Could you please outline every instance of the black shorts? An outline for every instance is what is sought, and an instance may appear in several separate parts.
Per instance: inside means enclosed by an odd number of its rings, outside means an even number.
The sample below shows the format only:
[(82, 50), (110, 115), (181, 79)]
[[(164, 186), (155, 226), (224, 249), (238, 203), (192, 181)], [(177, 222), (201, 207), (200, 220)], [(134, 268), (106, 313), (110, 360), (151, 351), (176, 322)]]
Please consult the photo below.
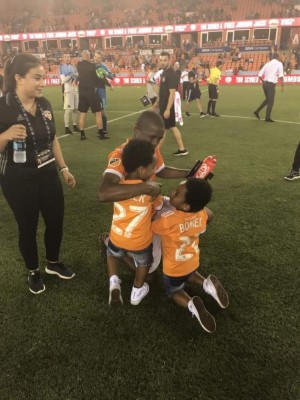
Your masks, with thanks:
[(214, 100), (218, 99), (218, 97), (217, 86), (212, 84), (209, 84), (208, 89), (209, 99), (213, 99)]
[(165, 107), (161, 109), (160, 110), (160, 114), (162, 117), (164, 121), (165, 125), (165, 129), (169, 129), (174, 127), (176, 126), (175, 113), (174, 105), (173, 105), (170, 111), (170, 117), (167, 119), (166, 120), (163, 116), (164, 110), (167, 108)]
[(187, 102), (191, 102), (197, 99), (200, 99), (201, 97), (201, 92), (199, 88), (200, 87), (195, 87), (192, 85), (191, 85), (187, 88), (185, 96)]
[(98, 94), (95, 89), (79, 89), (79, 100), (78, 111), (83, 113), (87, 113), (88, 109), (90, 108), (93, 113), (99, 112), (102, 110)]

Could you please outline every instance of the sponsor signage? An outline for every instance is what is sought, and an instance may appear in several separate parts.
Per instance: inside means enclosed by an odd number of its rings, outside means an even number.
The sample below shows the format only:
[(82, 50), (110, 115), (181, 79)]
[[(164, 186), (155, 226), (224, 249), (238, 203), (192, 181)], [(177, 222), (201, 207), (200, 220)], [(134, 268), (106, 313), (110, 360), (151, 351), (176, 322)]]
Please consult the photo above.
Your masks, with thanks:
[(204, 23), (160, 26), (140, 27), (105, 29), (84, 30), (74, 31), (51, 32), (31, 33), (5, 34), (0, 34), (0, 41), (13, 41), (58, 39), (62, 39), (86, 37), (120, 36), (144, 35), (153, 34), (181, 33), (198, 32), (203, 31), (230, 30), (247, 29), (264, 28), (291, 27), (300, 26), (300, 17), (295, 18), (289, 18), (267, 19), (256, 20), (234, 21)]
[[(241, 51), (239, 52), (244, 52), (263, 51), (270, 51), (272, 46), (270, 45), (256, 45), (246, 46), (234, 45)], [(197, 48), (196, 52), (198, 53), (196, 54), (220, 53), (229, 52), (231, 51), (231, 47), (227, 46), (223, 47), (213, 48)]]
[[(259, 77), (255, 75), (241, 76), (222, 76), (220, 84), (223, 85), (243, 85), (260, 84)], [(112, 82), (113, 86), (138, 86), (146, 84), (146, 76), (141, 76), (139, 77), (115, 77)], [(284, 82), (287, 84), (300, 84), (300, 75), (285, 75), (284, 78)], [(59, 76), (54, 76), (50, 77), (45, 77), (45, 84), (48, 86), (56, 86), (61, 84)], [(205, 88), (207, 84), (203, 83), (200, 88)]]

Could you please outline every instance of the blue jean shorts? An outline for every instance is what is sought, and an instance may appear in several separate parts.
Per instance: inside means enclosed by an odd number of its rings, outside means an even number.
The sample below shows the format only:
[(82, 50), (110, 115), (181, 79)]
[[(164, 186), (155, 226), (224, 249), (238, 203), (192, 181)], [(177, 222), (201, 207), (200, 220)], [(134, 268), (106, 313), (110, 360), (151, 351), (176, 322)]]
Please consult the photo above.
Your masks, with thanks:
[(170, 276), (164, 274), (163, 276), (166, 294), (170, 297), (175, 293), (179, 291), (184, 290), (186, 282), (188, 281), (189, 277), (193, 275), (196, 271), (194, 271), (186, 275), (178, 277), (174, 277)]
[(119, 258), (123, 258), (126, 254), (131, 255), (133, 259), (136, 266), (136, 267), (143, 266), (150, 267), (153, 261), (152, 247), (152, 243), (146, 248), (142, 250), (136, 251), (130, 251), (116, 246), (109, 240), (107, 248), (107, 256), (113, 256)]

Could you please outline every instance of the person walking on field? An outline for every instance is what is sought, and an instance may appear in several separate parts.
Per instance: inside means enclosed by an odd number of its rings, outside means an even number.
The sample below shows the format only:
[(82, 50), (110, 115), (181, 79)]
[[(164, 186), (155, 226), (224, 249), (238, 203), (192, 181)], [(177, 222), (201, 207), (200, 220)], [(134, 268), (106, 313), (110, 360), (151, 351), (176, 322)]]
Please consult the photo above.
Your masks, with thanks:
[(260, 119), (259, 113), (263, 110), (264, 107), (267, 107), (266, 112), (265, 118), (265, 122), (276, 122), (271, 119), (271, 114), (275, 98), (275, 90), (277, 79), (281, 82), (281, 88), (282, 92), (284, 91), (283, 72), (283, 64), (278, 60), (279, 56), (277, 52), (273, 54), (273, 59), (264, 65), (260, 70), (258, 75), (263, 84), (263, 88), (265, 99), (261, 104), (254, 112), (255, 118)]
[[(188, 152), (184, 146), (180, 131), (176, 126), (175, 113), (174, 101), (175, 97), (175, 93), (178, 87), (178, 83), (179, 83), (177, 74), (171, 66), (170, 54), (167, 52), (162, 52), (160, 55), (160, 65), (163, 70), (161, 77), (160, 84), (159, 95), (158, 99), (154, 105), (153, 108), (159, 107), (159, 114), (163, 117), (165, 125), (165, 135), (167, 130), (170, 129), (173, 134), (178, 146), (178, 150), (173, 154), (176, 156), (184, 156), (188, 154)], [(161, 141), (160, 145), (163, 143)]]

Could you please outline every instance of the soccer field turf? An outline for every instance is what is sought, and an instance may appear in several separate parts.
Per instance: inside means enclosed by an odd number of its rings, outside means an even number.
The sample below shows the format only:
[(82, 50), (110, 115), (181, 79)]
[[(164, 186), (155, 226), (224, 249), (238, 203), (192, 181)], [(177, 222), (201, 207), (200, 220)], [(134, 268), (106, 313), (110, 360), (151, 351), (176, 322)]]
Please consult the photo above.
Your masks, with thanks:
[[(139, 98), (146, 93), (142, 87), (118, 88), (108, 92), (108, 113), (110, 140), (98, 141), (95, 127), (86, 131), (88, 140), (81, 142), (77, 133), (60, 139), (66, 163), (78, 181), (75, 189), (64, 187), (66, 208), (62, 259), (76, 271), (76, 277), (68, 282), (43, 274), (47, 291), (36, 297), (29, 292), (26, 283), (27, 275), (17, 246), (17, 228), (10, 209), (0, 192), (1, 232), (1, 287), (0, 400), (94, 400), (98, 399), (151, 400), (296, 400), (300, 398), (299, 359), (299, 294), (295, 291), (299, 284), (299, 181), (287, 182), (282, 178), (290, 169), (299, 136), (299, 86), (286, 86), (284, 94), (277, 89), (272, 118), (281, 122), (267, 123), (253, 119), (253, 112), (263, 99), (262, 87), (222, 87), (216, 111), (222, 118), (199, 118), (194, 103), (190, 108), (193, 117), (184, 119), (184, 126), (180, 128), (189, 153), (187, 157), (176, 158), (171, 154), (178, 149), (170, 131), (162, 150), (166, 165), (188, 168), (198, 159), (210, 154), (216, 154), (218, 161), (213, 180), (213, 200), (209, 206), (215, 214), (215, 219), (201, 238), (201, 270), (204, 275), (212, 273), (218, 276), (229, 293), (230, 303), (228, 310), (221, 310), (204, 293), (200, 292), (206, 306), (216, 318), (217, 330), (212, 336), (204, 332), (189, 312), (174, 305), (167, 299), (160, 281), (151, 287), (149, 294), (138, 307), (131, 306), (129, 300), (133, 276), (124, 268), (121, 275), (124, 306), (115, 311), (108, 307), (108, 283), (106, 267), (99, 258), (99, 235), (111, 227), (112, 204), (99, 204), (96, 195), (98, 183), (106, 164), (108, 153), (133, 133), (134, 122), (142, 108)], [(51, 102), (54, 109), (58, 136), (64, 135), (61, 88), (45, 88), (45, 95)], [(40, 267), (44, 269), (43, 224), (41, 220), (38, 235), (40, 254)], [(168, 194), (178, 181), (161, 180), (163, 194)], [(92, 115), (88, 115), (87, 126), (95, 125)], [(202, 97), (205, 112), (207, 101), (207, 92)], [(189, 292), (194, 295), (198, 290), (192, 287)]]

